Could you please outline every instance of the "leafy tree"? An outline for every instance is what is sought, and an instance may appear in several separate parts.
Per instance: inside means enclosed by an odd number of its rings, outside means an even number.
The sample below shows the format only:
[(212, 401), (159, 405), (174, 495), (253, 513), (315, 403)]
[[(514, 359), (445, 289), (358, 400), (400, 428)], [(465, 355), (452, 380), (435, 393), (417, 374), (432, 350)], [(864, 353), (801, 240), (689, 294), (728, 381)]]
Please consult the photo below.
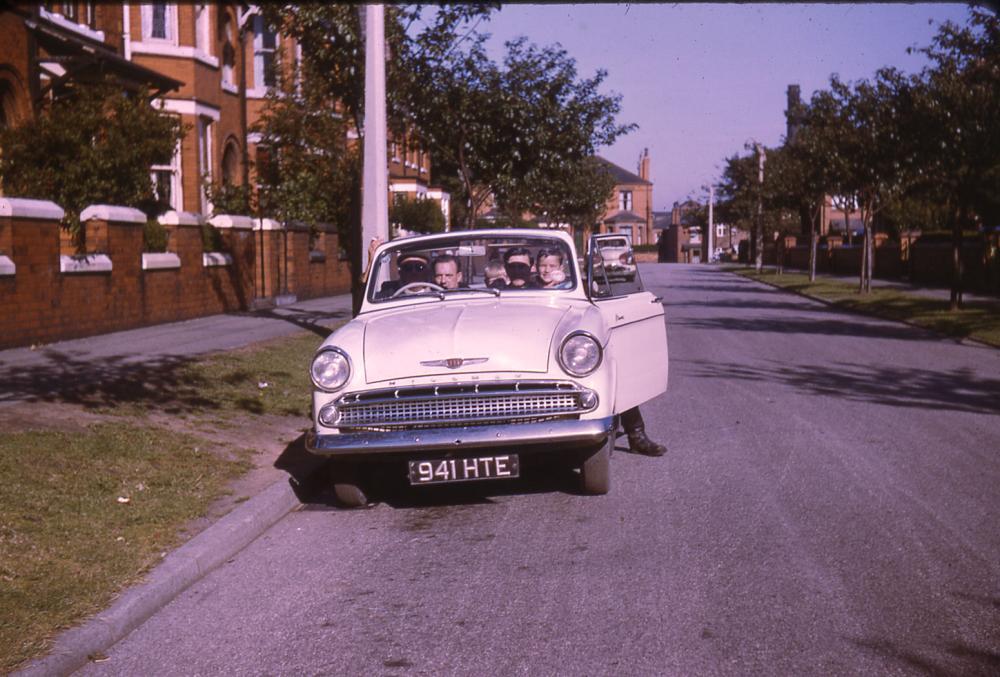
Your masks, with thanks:
[(923, 85), (918, 91), (918, 105), (914, 130), (921, 140), (916, 186), (920, 192), (935, 196), (945, 211), (953, 242), (953, 274), (951, 288), (951, 309), (957, 309), (962, 304), (962, 256), (963, 228), (971, 224), (975, 216), (997, 219), (1000, 214), (1000, 19), (988, 10), (971, 6), (967, 25), (960, 27), (948, 21), (940, 27), (930, 46), (920, 49), (933, 63), (922, 72)]
[(445, 220), (439, 203), (432, 199), (409, 199), (397, 194), (390, 208), (389, 215), (389, 222), (398, 227), (413, 232), (430, 233), (444, 232)]
[(90, 204), (116, 204), (142, 209), (152, 216), (167, 209), (156, 197), (150, 173), (151, 165), (169, 163), (184, 132), (177, 117), (161, 114), (150, 105), (148, 92), (125, 93), (109, 80), (100, 83), (74, 87), (69, 93), (49, 103), (37, 118), (21, 126), (0, 131), (0, 177), (6, 194), (54, 201), (66, 211), (65, 224), (82, 246), (79, 212)]

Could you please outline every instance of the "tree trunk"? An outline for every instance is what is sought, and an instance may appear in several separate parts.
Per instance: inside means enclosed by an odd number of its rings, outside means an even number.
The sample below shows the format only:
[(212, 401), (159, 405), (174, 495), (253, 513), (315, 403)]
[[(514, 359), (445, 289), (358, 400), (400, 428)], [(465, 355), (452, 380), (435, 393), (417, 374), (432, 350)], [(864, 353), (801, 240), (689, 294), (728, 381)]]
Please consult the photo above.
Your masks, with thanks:
[(950, 296), (950, 310), (955, 311), (961, 309), (963, 305), (963, 261), (962, 254), (963, 234), (962, 229), (965, 213), (964, 206), (959, 208), (958, 212), (952, 216), (952, 262), (953, 266)]
[(819, 217), (810, 213), (810, 224), (809, 276), (810, 282), (815, 282), (816, 278), (817, 258), (818, 241), (817, 222)]

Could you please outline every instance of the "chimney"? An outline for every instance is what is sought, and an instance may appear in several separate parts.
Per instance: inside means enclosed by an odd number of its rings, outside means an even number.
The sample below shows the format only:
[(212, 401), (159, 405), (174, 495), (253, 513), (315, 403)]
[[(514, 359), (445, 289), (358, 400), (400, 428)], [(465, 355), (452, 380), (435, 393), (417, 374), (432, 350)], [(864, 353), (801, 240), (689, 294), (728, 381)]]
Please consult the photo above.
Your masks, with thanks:
[(800, 94), (800, 86), (796, 84), (790, 84), (787, 89), (786, 124), (786, 142), (793, 142), (801, 123), (802, 108)]
[(649, 170), (650, 162), (648, 148), (644, 148), (643, 152), (640, 157), (639, 168), (639, 176), (644, 180), (649, 181)]

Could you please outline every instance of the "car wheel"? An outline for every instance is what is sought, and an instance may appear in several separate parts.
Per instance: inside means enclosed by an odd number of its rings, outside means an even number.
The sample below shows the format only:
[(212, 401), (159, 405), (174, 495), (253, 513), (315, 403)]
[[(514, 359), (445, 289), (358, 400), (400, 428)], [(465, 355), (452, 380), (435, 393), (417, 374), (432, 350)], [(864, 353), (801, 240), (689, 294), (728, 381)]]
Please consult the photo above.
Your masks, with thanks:
[(335, 482), (333, 486), (333, 492), (340, 504), (346, 508), (361, 508), (368, 505), (368, 498), (357, 484), (348, 484), (341, 482)]
[(331, 468), (332, 481), (334, 494), (340, 507), (352, 508), (365, 507), (368, 502), (368, 498), (361, 486), (358, 468), (350, 466), (339, 465)]
[(613, 431), (593, 455), (588, 458), (580, 468), (580, 488), (583, 493), (595, 495), (607, 494), (610, 489), (610, 459), (611, 451), (614, 445), (615, 437)]

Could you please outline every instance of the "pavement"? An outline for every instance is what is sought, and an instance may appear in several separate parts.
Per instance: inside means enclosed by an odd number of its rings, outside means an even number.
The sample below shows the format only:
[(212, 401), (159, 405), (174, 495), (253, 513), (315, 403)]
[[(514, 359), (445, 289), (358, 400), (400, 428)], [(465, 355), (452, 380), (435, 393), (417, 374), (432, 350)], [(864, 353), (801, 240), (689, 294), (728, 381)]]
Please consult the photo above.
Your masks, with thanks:
[[(88, 365), (102, 365), (102, 370), (128, 374), (131, 367), (181, 359), (212, 352), (228, 350), (306, 330), (325, 336), (329, 325), (351, 318), (350, 294), (303, 301), (272, 309), (218, 315), (30, 347), (0, 351), (0, 408), (29, 400), (66, 385), (65, 375), (85, 373)], [(301, 505), (290, 479), (282, 479), (273, 483), (170, 554), (140, 584), (124, 592), (111, 607), (82, 624), (59, 635), (50, 654), (29, 664), (18, 675), (62, 675), (71, 673), (87, 663), (88, 657), (102, 654), (192, 584), (235, 555), (284, 516)]]

